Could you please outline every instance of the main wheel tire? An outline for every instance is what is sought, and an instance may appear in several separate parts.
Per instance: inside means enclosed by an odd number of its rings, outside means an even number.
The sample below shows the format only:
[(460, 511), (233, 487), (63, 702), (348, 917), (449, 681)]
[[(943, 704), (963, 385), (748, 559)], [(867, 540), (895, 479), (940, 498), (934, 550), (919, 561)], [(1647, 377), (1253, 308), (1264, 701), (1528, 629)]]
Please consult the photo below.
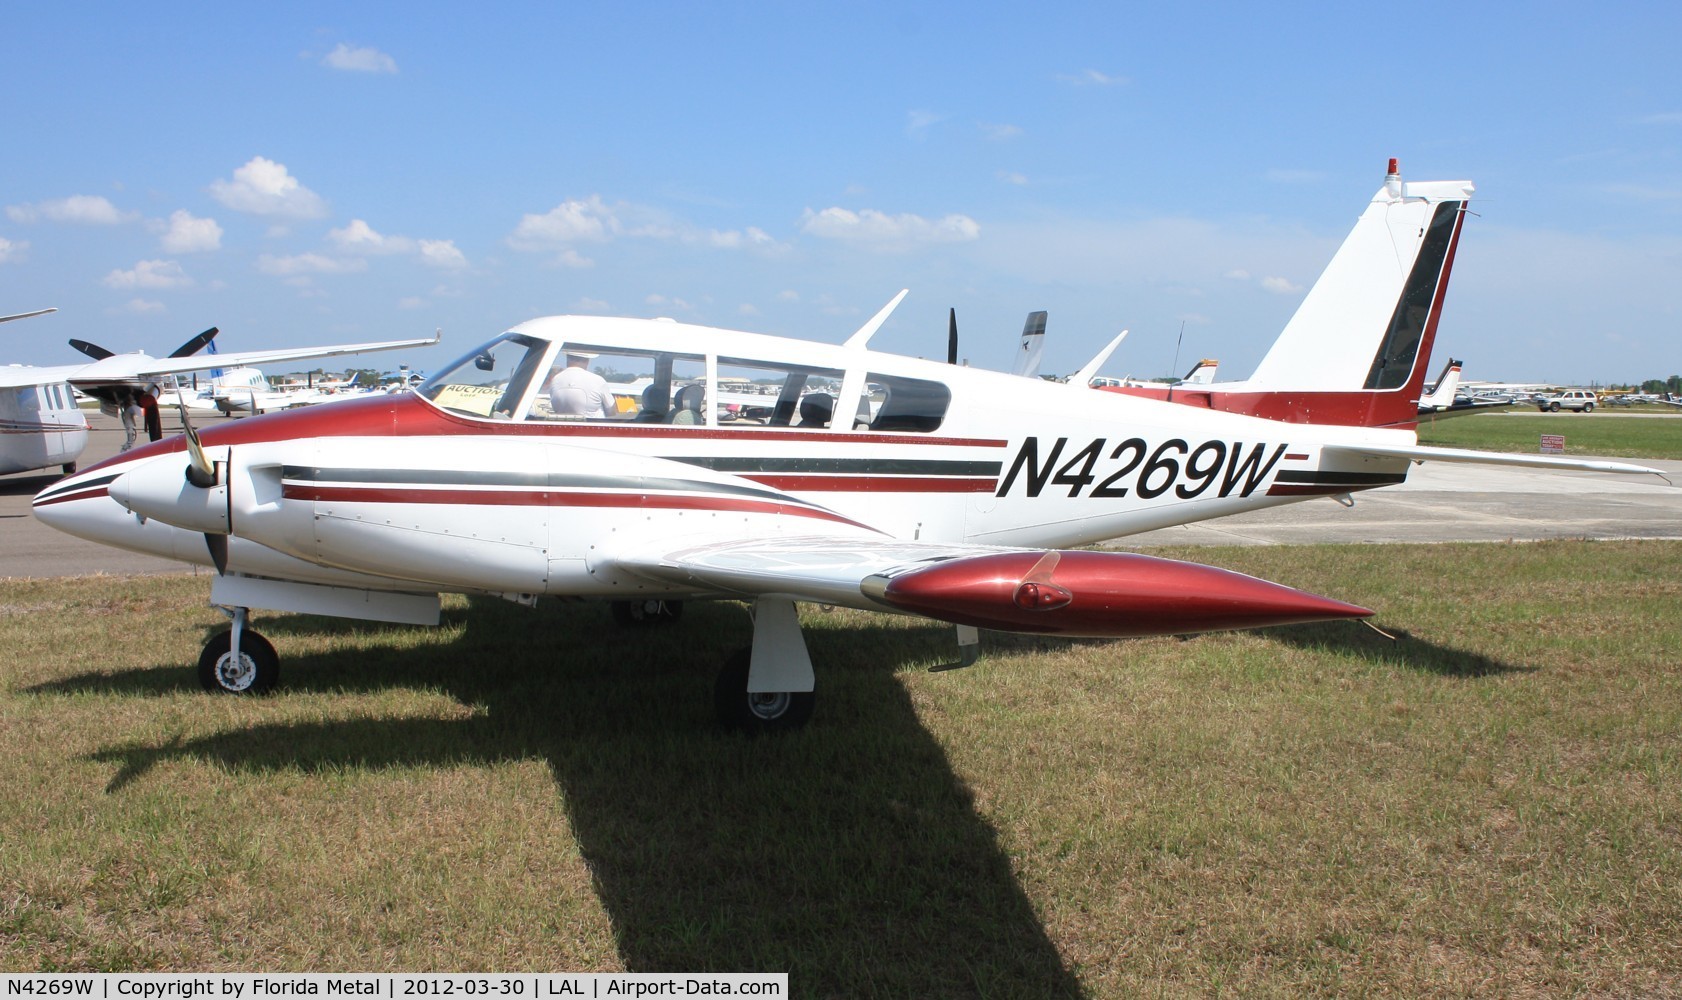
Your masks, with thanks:
[(683, 602), (639, 599), (628, 601), (611, 601), (611, 608), (614, 619), (619, 625), (632, 627), (673, 623), (681, 619), (683, 614)]
[(1595, 405), (1591, 403), (1584, 405), (1582, 411), (1585, 415), (1593, 412)]
[(803, 727), (810, 720), (815, 704), (814, 692), (748, 693), (747, 688), (752, 648), (745, 648), (730, 657), (718, 675), (715, 687), (715, 706), (720, 723), (727, 728), (739, 730), (752, 734), (789, 731)]
[(1556, 413), (1560, 411), (1560, 405), (1556, 402), (1550, 404), (1548, 408), (1550, 412)]
[(199, 658), (198, 673), (200, 684), (209, 692), (251, 695), (265, 693), (273, 688), (278, 679), (279, 657), (269, 641), (259, 633), (247, 629), (242, 632), (241, 655), (236, 657), (231, 651), (231, 631), (218, 633), (207, 642)]

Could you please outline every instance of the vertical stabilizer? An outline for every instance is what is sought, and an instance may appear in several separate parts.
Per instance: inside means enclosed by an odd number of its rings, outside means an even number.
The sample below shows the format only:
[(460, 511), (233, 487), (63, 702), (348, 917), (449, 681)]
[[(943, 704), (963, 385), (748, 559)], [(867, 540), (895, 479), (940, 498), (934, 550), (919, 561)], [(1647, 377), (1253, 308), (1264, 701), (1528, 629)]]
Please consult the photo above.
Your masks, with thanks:
[(1402, 182), (1393, 159), (1387, 179), (1245, 387), (1256, 392), (1368, 393), (1370, 408), (1359, 423), (1378, 424), (1402, 421), (1416, 412), (1465, 210), (1474, 188), (1470, 181)]

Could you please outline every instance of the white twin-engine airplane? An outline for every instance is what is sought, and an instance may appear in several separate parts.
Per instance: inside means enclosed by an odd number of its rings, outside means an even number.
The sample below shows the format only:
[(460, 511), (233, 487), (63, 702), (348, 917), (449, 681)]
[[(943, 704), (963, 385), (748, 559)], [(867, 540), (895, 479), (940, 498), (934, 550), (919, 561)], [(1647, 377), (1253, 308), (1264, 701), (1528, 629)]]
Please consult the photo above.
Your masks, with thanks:
[[(155, 358), (141, 352), (116, 353), (83, 341), (71, 339), (70, 344), (91, 357), (92, 361), (57, 366), (8, 365), (0, 368), (0, 475), (61, 466), (66, 474), (73, 473), (88, 440), (89, 426), (72, 389), (99, 399), (102, 408), (113, 415), (148, 386), (164, 382), (167, 376), (216, 368), (345, 355), (435, 345), (440, 337), (382, 342), (240, 352), (216, 355), (195, 355), (218, 334), (214, 327), (189, 340), (167, 358)], [(2, 322), (57, 312), (51, 308), (1, 317)]]
[[(1433, 459), (1640, 473), (1638, 466), (1418, 447), (1413, 429), (1386, 427), (1416, 413), (1470, 183), (1404, 183), (1392, 172), (1233, 410), (1185, 405), (881, 353), (866, 347), (899, 298), (840, 346), (652, 320), (566, 316), (529, 320), (470, 352), (412, 392), (264, 416), (144, 446), (43, 490), (33, 501), (37, 517), (65, 531), (116, 546), (217, 567), (210, 597), (234, 622), (202, 651), (199, 678), (210, 690), (262, 691), (277, 682), (277, 653), (247, 623), (251, 607), (423, 624), (437, 621), (440, 591), (492, 594), (525, 603), (550, 594), (612, 601), (622, 622), (674, 619), (687, 599), (753, 601), (754, 638), (720, 673), (716, 703), (724, 723), (754, 730), (798, 727), (813, 711), (814, 674), (796, 614), (797, 601), (920, 615), (957, 625), (962, 662), (973, 662), (979, 628), (1069, 636), (1163, 635), (1370, 616), (1366, 609), (1216, 568), (1128, 553), (1068, 549), (1121, 535), (1404, 481), (1410, 462)], [(622, 387), (612, 417), (574, 418), (548, 381), (570, 364), (612, 374)], [(707, 398), (710, 388), (745, 380), (765, 388), (759, 407)]]

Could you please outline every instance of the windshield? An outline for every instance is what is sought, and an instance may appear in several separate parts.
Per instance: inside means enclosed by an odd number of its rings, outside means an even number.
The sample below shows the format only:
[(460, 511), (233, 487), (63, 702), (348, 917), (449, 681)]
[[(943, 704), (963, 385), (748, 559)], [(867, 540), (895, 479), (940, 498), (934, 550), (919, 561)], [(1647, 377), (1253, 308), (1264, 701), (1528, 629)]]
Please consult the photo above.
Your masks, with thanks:
[(442, 408), (465, 415), (506, 419), (514, 416), (535, 374), (541, 370), (543, 359), (549, 345), (547, 341), (517, 334), (509, 333), (461, 358), (420, 385), (416, 391)]

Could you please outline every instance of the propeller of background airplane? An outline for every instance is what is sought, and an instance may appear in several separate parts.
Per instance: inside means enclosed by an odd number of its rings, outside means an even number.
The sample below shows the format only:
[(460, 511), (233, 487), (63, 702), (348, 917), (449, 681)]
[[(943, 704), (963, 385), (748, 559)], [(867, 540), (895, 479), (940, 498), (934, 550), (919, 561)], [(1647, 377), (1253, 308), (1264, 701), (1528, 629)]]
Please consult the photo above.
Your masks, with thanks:
[(949, 311), (948, 363), (955, 365), (958, 359), (958, 335), (955, 314), (955, 307), (951, 307)]
[[(188, 340), (166, 357), (173, 358), (181, 358), (193, 355), (210, 343), (219, 332), (219, 328), (212, 327)], [(87, 341), (72, 338), (68, 341), (70, 346), (97, 361), (114, 356), (114, 352)]]

